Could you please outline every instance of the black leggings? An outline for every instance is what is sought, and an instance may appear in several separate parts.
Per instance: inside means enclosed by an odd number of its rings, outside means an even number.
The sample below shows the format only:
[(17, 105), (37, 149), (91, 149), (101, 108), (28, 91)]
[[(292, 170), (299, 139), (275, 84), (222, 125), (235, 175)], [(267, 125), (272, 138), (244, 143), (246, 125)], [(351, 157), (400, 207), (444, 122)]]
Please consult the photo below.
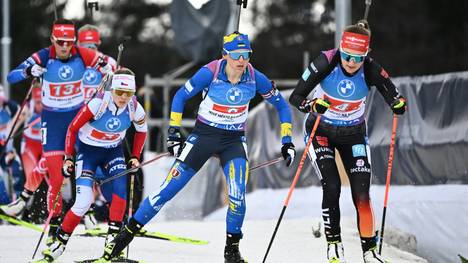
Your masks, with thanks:
[[(339, 151), (350, 182), (353, 202), (357, 212), (357, 219), (359, 232), (361, 237), (367, 239), (375, 236), (374, 224), (374, 217), (370, 200), (369, 191), (371, 179), (370, 155), (370, 150), (367, 143), (367, 138), (364, 124), (357, 125), (353, 127), (336, 127), (321, 123), (318, 128), (308, 153), (321, 182), (323, 191), (322, 208), (322, 214), (324, 221), (326, 238), (328, 242), (337, 241), (341, 241), (340, 216), (340, 212), (339, 201), (341, 189), (341, 182), (337, 166), (335, 160), (335, 148)], [(309, 135), (313, 121), (307, 121), (307, 132)]]

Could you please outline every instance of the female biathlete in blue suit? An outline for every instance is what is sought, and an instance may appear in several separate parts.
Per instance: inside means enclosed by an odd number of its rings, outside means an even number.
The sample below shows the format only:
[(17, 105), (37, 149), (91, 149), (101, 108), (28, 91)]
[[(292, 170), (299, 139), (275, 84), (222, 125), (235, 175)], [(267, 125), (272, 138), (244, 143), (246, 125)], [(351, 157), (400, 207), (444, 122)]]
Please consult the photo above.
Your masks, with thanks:
[[(288, 166), (292, 161), (295, 154), (294, 146), (291, 141), (291, 117), (289, 107), (279, 92), (266, 76), (254, 68), (249, 62), (252, 51), (247, 35), (236, 32), (224, 37), (223, 54), (223, 59), (213, 61), (200, 69), (195, 75), (180, 88), (173, 99), (168, 140), (168, 148), (177, 158), (164, 182), (158, 190), (146, 198), (134, 216), (119, 234), (114, 241), (107, 246), (102, 262), (114, 257), (128, 245), (139, 230), (160, 211), (164, 204), (176, 195), (198, 171), (209, 158), (214, 155), (219, 156), (224, 172), (228, 187), (229, 203), (226, 221), (227, 225), (227, 238), (224, 252), (225, 262), (245, 262), (242, 258), (239, 251), (239, 242), (242, 236), (242, 227), (246, 208), (245, 199), (245, 188), (249, 174), (246, 139), (244, 134), (248, 112), (249, 101), (258, 93), (277, 109), (281, 123), (282, 149), (283, 158), (288, 159)], [(180, 128), (185, 101), (203, 91), (203, 100), (200, 105), (195, 128), (182, 146), (183, 141), (180, 132)]]

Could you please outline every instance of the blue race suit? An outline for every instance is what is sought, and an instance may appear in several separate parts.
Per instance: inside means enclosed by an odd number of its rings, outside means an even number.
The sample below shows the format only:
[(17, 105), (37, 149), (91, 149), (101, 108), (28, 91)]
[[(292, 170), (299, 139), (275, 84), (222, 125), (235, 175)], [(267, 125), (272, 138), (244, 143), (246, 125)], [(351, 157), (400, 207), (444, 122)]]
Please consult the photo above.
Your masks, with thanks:
[(249, 174), (246, 139), (244, 135), (249, 103), (252, 98), (258, 93), (277, 109), (282, 126), (282, 143), (291, 142), (291, 117), (289, 107), (279, 92), (268, 78), (249, 64), (238, 83), (233, 85), (228, 79), (225, 70), (226, 60), (218, 60), (210, 63), (201, 68), (195, 75), (180, 88), (173, 99), (171, 117), (171, 126), (179, 126), (186, 101), (197, 94), (203, 92), (203, 100), (199, 108), (196, 125), (192, 133), (188, 136), (183, 149), (160, 188), (145, 199), (133, 218), (141, 224), (145, 224), (156, 215), (166, 202), (176, 195), (199, 170), (211, 156), (219, 156), (228, 187), (229, 202), (226, 221), (228, 233), (236, 234), (241, 232), (246, 209), (245, 198), (245, 189)]

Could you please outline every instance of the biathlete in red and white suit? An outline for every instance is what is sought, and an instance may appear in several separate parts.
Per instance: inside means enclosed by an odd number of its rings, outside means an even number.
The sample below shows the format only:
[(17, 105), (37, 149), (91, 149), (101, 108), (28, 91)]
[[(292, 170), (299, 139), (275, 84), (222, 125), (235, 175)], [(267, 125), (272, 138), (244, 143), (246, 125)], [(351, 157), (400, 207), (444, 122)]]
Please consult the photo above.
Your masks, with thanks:
[[(89, 100), (93, 98), (99, 87), (103, 77), (98, 70), (92, 67), (87, 67), (83, 75), (82, 84), (84, 99), (85, 103), (88, 103)], [(81, 47), (92, 49), (98, 51), (101, 42), (99, 28), (93, 25), (87, 24), (78, 29), (78, 38), (77, 45)], [(94, 215), (94, 209), (95, 205), (94, 203), (83, 218), (83, 222), (86, 230), (94, 230), (99, 228), (97, 221)], [(116, 67), (116, 62), (111, 56), (107, 56), (109, 64), (114, 68)], [(100, 198), (99, 197), (99, 191), (97, 187), (95, 187), (96, 199)], [(104, 174), (99, 167), (95, 172), (95, 174)], [(106, 187), (100, 190), (105, 191), (110, 191), (113, 190)]]
[(26, 128), (23, 133), (21, 149), (21, 155), (26, 178), (25, 188), (33, 192), (37, 189), (43, 178), (42, 176), (39, 178), (33, 178), (31, 177), (33, 169), (39, 161), (42, 155), (41, 132), (41, 115), (42, 111), (41, 94), (41, 84), (38, 79), (34, 79), (31, 85), (33, 86), (32, 91), (32, 98), (29, 103), (29, 117), (26, 121)]
[(27, 202), (40, 185), (46, 173), (45, 161), (42, 157), (41, 128), (41, 114), (42, 110), (41, 95), (41, 84), (39, 79), (33, 79), (31, 84), (32, 88), (31, 96), (32, 98), (27, 105), (27, 109), (24, 110), (22, 114), (26, 119), (25, 123), (26, 129), (24, 130), (21, 145), (21, 156), (26, 180), (22, 192), (14, 202), (4, 206), (0, 206), (0, 212), (4, 213), (11, 216), (18, 216), (23, 212)]
[(54, 235), (55, 231), (59, 224), (62, 211), (62, 196), (57, 197), (63, 184), (62, 165), (67, 127), (83, 105), (82, 76), (88, 66), (97, 68), (102, 73), (111, 71), (112, 67), (108, 64), (105, 56), (93, 50), (75, 46), (75, 27), (72, 21), (64, 19), (59, 19), (54, 22), (51, 38), (52, 46), (40, 50), (32, 55), (8, 74), (8, 81), (13, 84), (24, 80), (30, 77), (42, 77), (42, 100), (43, 110), (41, 116), (41, 127), (43, 151), (49, 176), (48, 207), (53, 214), (50, 224), (49, 236)]
[[(135, 96), (135, 78), (133, 72), (128, 69), (119, 69), (114, 74), (112, 78), (111, 90), (93, 99), (84, 107), (80, 111), (68, 128), (65, 151), (66, 158), (63, 164), (64, 175), (71, 175), (74, 168), (76, 179), (76, 199), (74, 205), (67, 213), (51, 245), (43, 251), (46, 262), (51, 262), (62, 254), (69, 238), (75, 228), (94, 201), (93, 184), (107, 178), (117, 175), (127, 169), (123, 152), (122, 144), (126, 131), (132, 123), (136, 130), (132, 152), (132, 156), (128, 163), (129, 168), (138, 166), (141, 153), (145, 142), (147, 130), (146, 117), (143, 107), (138, 103)], [(105, 197), (111, 203), (109, 211), (109, 228), (106, 243), (113, 239), (121, 227), (126, 207), (127, 191), (126, 176), (122, 176), (109, 182), (112, 186), (113, 190), (112, 196)], [(75, 152), (75, 143), (78, 135), (78, 150), (76, 154), (76, 163), (72, 157)], [(97, 167), (101, 167), (104, 173), (102, 176), (95, 174)]]

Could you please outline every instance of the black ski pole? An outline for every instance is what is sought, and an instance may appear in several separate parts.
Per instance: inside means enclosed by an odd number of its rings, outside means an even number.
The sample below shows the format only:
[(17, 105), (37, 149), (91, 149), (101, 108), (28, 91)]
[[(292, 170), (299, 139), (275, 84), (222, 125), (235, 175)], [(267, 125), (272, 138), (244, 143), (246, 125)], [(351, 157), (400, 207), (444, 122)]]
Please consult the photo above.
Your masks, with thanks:
[(116, 179), (120, 177), (136, 171), (144, 166), (157, 160), (163, 157), (171, 155), (169, 154), (171, 153), (167, 152), (158, 155), (151, 159), (141, 163), (140, 164), (138, 167), (133, 168), (123, 171), (120, 173), (116, 175), (103, 180), (100, 182), (99, 183), (100, 185), (104, 185), (103, 184), (111, 181)]
[(53, 0), (54, 15), (55, 20), (59, 19), (58, 18), (57, 7), (56, 0)]
[(96, 10), (94, 11), (99, 11), (99, 4), (97, 0), (89, 0), (88, 2), (87, 0), (86, 7), (89, 9), (91, 21), (93, 21), (93, 11)]
[[(62, 184), (59, 191), (56, 196), (54, 202), (50, 211), (47, 219), (44, 225), (42, 232), (38, 241), (35, 248), (34, 252), (32, 256), (32, 259), (34, 259), (45, 233), (50, 224), (50, 222), (57, 204), (61, 194), (62, 188), (64, 184)], [(50, 232), (50, 229), (49, 230)]]
[(365, 8), (364, 19), (365, 20), (367, 21), (369, 10), (372, 3), (372, 0), (365, 0), (366, 10)]
[(241, 9), (244, 8), (244, 9), (247, 8), (247, 1), (249, 0), (237, 0), (236, 4), (238, 5), (237, 16), (236, 27), (236, 31), (240, 30), (239, 29), (240, 21), (241, 12)]
[(283, 208), (281, 212), (275, 228), (269, 243), (267, 250), (265, 254), (262, 262), (265, 263), (270, 250), (283, 217), (286, 209), (288, 205), (294, 189), (297, 183), (309, 149), (314, 137), (315, 133), (320, 122), (321, 116), (322, 115), (318, 115), (316, 119), (312, 130), (303, 153), (298, 167), (292, 183), (289, 189), (287, 197), (284, 202), (284, 204)]
[(15, 138), (21, 135), (25, 131), (32, 127), (38, 123), (41, 122), (41, 118), (40, 117), (38, 118), (21, 129), (16, 132), (12, 136), (12, 138)]

